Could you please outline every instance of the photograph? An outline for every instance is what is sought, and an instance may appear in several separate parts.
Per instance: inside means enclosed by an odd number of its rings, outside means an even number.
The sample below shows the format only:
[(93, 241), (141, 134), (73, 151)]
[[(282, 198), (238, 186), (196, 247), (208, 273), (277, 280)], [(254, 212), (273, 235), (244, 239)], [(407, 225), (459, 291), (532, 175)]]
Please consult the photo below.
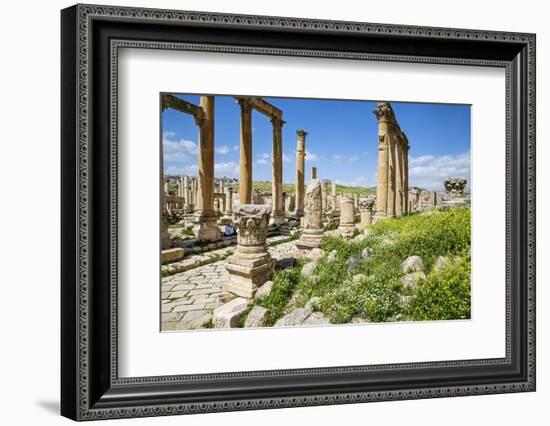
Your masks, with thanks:
[(162, 92), (160, 96), (160, 135), (162, 174), (160, 178), (160, 331), (167, 332), (195, 330), (357, 325), (398, 322), (471, 320), (471, 105), (370, 100), (314, 99), (262, 96), (177, 93)]

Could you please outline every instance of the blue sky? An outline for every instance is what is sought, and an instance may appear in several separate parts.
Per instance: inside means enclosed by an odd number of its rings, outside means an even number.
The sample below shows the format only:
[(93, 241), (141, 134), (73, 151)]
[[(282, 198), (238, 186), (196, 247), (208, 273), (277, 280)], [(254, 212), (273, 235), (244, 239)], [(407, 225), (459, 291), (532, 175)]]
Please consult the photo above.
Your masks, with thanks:
[[(310, 177), (311, 166), (317, 166), (318, 178), (335, 180), (339, 183), (360, 186), (376, 186), (377, 148), (377, 120), (373, 113), (377, 102), (278, 98), (263, 98), (283, 111), (283, 117), (286, 123), (283, 127), (283, 177), (285, 183), (295, 183), (295, 163), (296, 129), (304, 129), (309, 133), (306, 139), (306, 180)], [(470, 105), (403, 103), (391, 102), (401, 129), (407, 134), (411, 148), (409, 154), (409, 175), (410, 185), (435, 190), (443, 190), (443, 178), (447, 176), (465, 176), (470, 182)], [(171, 175), (183, 174), (196, 175), (198, 130), (193, 117), (168, 108), (162, 114), (163, 147), (164, 153), (164, 173)], [(238, 177), (240, 120), (240, 108), (232, 96), (216, 96), (215, 113), (215, 177)], [(271, 180), (271, 163), (272, 127), (268, 118), (255, 111), (252, 116), (253, 140), (253, 180)], [(200, 96), (177, 95), (186, 100), (198, 105)]]

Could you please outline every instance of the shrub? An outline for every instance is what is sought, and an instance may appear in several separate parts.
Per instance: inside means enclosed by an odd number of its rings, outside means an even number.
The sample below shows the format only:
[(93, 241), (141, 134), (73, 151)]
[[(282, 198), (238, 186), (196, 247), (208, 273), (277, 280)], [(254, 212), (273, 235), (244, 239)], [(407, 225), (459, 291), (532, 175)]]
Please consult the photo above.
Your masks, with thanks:
[(471, 287), (471, 265), (469, 259), (464, 257), (455, 260), (445, 269), (440, 272), (433, 271), (428, 276), (426, 280), (420, 283), (415, 290), (410, 309), (413, 320), (439, 320), (462, 319), (469, 319), (471, 314), (471, 299), (470, 295)]

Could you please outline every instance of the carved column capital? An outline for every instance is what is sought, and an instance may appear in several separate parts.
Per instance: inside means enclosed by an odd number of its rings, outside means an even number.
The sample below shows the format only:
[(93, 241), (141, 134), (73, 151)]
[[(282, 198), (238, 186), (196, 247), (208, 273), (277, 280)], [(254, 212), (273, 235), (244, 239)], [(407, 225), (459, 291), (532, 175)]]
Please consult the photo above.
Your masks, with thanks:
[(248, 98), (238, 98), (237, 101), (239, 104), (241, 108), (241, 112), (244, 113), (249, 113), (251, 112), (253, 108), (252, 104)]
[(298, 135), (298, 140), (305, 141), (305, 138), (308, 134), (308, 132), (304, 130), (300, 129), (296, 131), (297, 137)]
[(233, 211), (234, 217), (234, 223), (238, 230), (238, 246), (258, 246), (265, 245), (266, 239), (267, 229), (271, 212), (271, 207), (263, 205), (244, 204), (235, 207)]
[(373, 112), (379, 121), (395, 121), (395, 116), (392, 108), (389, 102), (380, 102), (377, 107)]
[(286, 123), (281, 117), (277, 116), (273, 116), (270, 120), (274, 128), (275, 127), (282, 128), (282, 126)]

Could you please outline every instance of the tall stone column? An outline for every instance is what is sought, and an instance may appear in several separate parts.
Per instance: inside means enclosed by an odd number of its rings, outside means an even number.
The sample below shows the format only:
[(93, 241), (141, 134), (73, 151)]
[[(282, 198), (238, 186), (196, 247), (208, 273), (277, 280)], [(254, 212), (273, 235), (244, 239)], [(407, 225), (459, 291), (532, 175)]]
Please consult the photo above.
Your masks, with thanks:
[(400, 217), (403, 213), (403, 173), (402, 150), (402, 142), (400, 137), (397, 137), (395, 143), (394, 149), (395, 155), (395, 215)]
[(391, 136), (391, 131), (390, 129), (389, 144), (388, 181), (387, 204), (387, 210), (386, 215), (390, 217), (395, 217), (395, 205), (396, 183), (396, 171), (395, 148), (396, 143), (395, 138)]
[(200, 105), (203, 111), (203, 116), (198, 120), (200, 124), (199, 137), (198, 162), (198, 202), (194, 232), (200, 240), (216, 240), (221, 237), (221, 233), (217, 225), (217, 218), (213, 211), (214, 171), (214, 96), (201, 96), (200, 101)]
[(377, 177), (377, 196), (376, 217), (385, 217), (387, 214), (388, 204), (389, 156), (390, 158), (389, 151), (390, 146), (389, 141), (389, 131), (388, 126), (390, 117), (392, 113), (391, 108), (388, 103), (383, 102), (378, 104), (377, 108), (373, 111), (378, 120), (378, 154)]
[(324, 234), (322, 226), (322, 194), (321, 183), (316, 179), (312, 179), (308, 185), (305, 197), (303, 230), (299, 240), (296, 243), (296, 247), (301, 250), (310, 251), (311, 249), (319, 247)]
[(234, 210), (234, 218), (237, 231), (237, 245), (236, 252), (227, 259), (225, 266), (229, 273), (229, 281), (224, 284), (224, 290), (245, 298), (252, 299), (256, 292), (257, 288), (266, 282), (273, 272), (274, 263), (267, 249), (266, 238), (271, 208), (267, 205), (238, 205)]
[(345, 239), (350, 239), (354, 237), (358, 232), (354, 225), (355, 220), (354, 205), (353, 199), (349, 197), (344, 197), (341, 199), (340, 216), (340, 223), (338, 229), (341, 236)]
[(328, 181), (326, 180), (322, 180), (321, 183), (321, 193), (322, 207), (322, 211), (324, 212), (328, 211)]
[(410, 146), (405, 135), (404, 158), (404, 195), (405, 199), (404, 203), (406, 207), (405, 213), (410, 213), (409, 206), (409, 174), (408, 159)]
[(311, 169), (311, 178), (312, 180), (317, 179), (317, 169), (314, 165)]
[(272, 154), (272, 208), (273, 208), (271, 221), (275, 224), (281, 224), (284, 220), (283, 187), (283, 177), (282, 132), (282, 128), (284, 121), (279, 117), (273, 117), (271, 120), (273, 129)]
[(240, 98), (238, 102), (241, 108), (240, 141), (240, 170), (239, 193), (240, 204), (250, 204), (251, 200), (253, 183), (252, 180), (252, 107), (249, 100), (245, 98)]
[(336, 211), (337, 209), (337, 192), (336, 183), (334, 182), (332, 182), (331, 187), (331, 210)]
[(296, 217), (302, 217), (304, 208), (304, 180), (305, 158), (305, 138), (308, 133), (303, 130), (298, 130), (297, 133), (298, 141), (297, 139), (296, 158)]

